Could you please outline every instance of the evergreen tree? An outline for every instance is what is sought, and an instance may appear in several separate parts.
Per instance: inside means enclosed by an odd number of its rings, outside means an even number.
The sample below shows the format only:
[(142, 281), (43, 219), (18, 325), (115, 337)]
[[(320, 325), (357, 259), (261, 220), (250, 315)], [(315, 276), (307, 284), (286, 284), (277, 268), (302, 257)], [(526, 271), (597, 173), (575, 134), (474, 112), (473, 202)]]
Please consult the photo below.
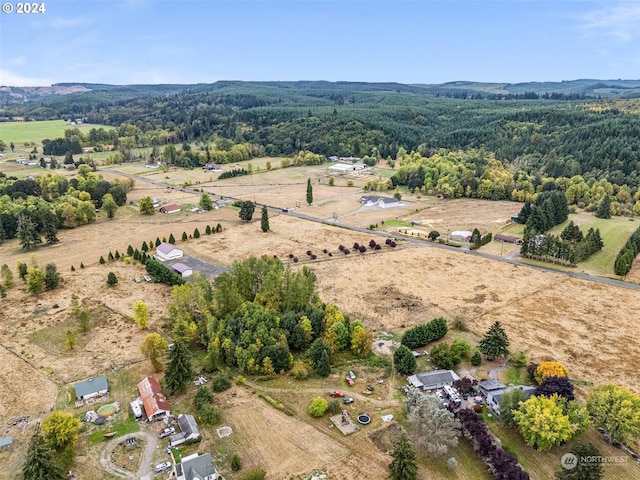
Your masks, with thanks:
[(314, 370), (317, 375), (323, 377), (327, 377), (331, 372), (331, 368), (328, 351), (326, 348), (322, 352), (318, 361), (315, 365), (315, 369)]
[(313, 189), (310, 178), (309, 178), (307, 182), (306, 199), (306, 201), (310, 206), (313, 202)]
[(188, 238), (188, 234), (187, 236), (186, 232), (183, 232), (182, 237), (182, 241), (186, 241)]
[(176, 391), (184, 391), (187, 384), (194, 375), (190, 353), (187, 344), (183, 338), (176, 338), (174, 341), (174, 347), (170, 354), (170, 360), (165, 373), (165, 382), (172, 396)]
[(110, 252), (109, 251), (108, 257), (108, 261), (113, 261), (114, 259), (114, 257), (112, 253)]
[(103, 257), (102, 255), (99, 260), (99, 261), (100, 264), (104, 264), (105, 262), (104, 258)]
[(416, 366), (416, 360), (411, 350), (405, 345), (401, 345), (394, 354), (394, 363), (396, 368), (399, 373), (404, 374), (411, 374), (415, 372)]
[(114, 272), (109, 272), (107, 279), (107, 284), (110, 286), (115, 286), (118, 282), (117, 276), (116, 276)]
[(141, 251), (143, 252), (147, 252), (149, 249), (148, 245), (147, 245), (146, 241), (143, 241), (143, 243), (141, 247)]
[(161, 244), (161, 241), (159, 237), (156, 237), (155, 244), (156, 248), (157, 247)]
[(175, 244), (175, 238), (172, 233), (171, 233), (169, 237), (168, 243), (173, 244)]
[(37, 431), (31, 439), (22, 470), (24, 480), (65, 480), (66, 477), (62, 471), (53, 461), (51, 453), (42, 436)]
[(499, 321), (496, 321), (489, 329), (482, 340), (478, 344), (478, 349), (487, 356), (487, 359), (491, 361), (502, 356), (506, 358), (509, 354), (508, 345), (509, 347), (509, 341), (507, 336)]
[(611, 218), (611, 199), (609, 195), (605, 195), (598, 203), (597, 208), (595, 215), (598, 218), (608, 219)]
[(211, 228), (209, 225), (207, 225), (205, 230), (205, 234), (208, 235), (210, 235), (212, 233)]
[(526, 224), (529, 217), (531, 213), (531, 202), (528, 200), (526, 200), (521, 210), (518, 215), (518, 223), (522, 224)]
[(29, 250), (42, 243), (40, 236), (36, 230), (35, 225), (30, 216), (25, 213), (21, 213), (18, 218), (17, 235), (20, 241), (20, 244), (24, 250)]
[(50, 263), (46, 265), (45, 270), (44, 284), (46, 290), (50, 290), (54, 289), (58, 286), (60, 281), (60, 277), (57, 271), (57, 267), (54, 263)]
[(0, 244), (2, 244), (7, 237), (6, 233), (1, 220), (0, 221)]
[(269, 221), (268, 211), (266, 206), (262, 206), (261, 219), (261, 228), (263, 232), (267, 232), (270, 230)]
[(56, 213), (48, 209), (42, 216), (42, 226), (41, 233), (45, 238), (46, 243), (50, 245), (53, 244), (58, 243), (59, 239), (57, 237), (57, 229), (58, 219)]
[(199, 228), (195, 228), (193, 235), (193, 237), (197, 239), (198, 238), (200, 237), (200, 233), (198, 229)]
[(416, 461), (416, 456), (412, 446), (406, 434), (403, 432), (401, 436), (395, 444), (391, 455), (393, 459), (389, 466), (390, 473), (393, 480), (416, 480), (418, 467)]
[(127, 249), (127, 255), (131, 257), (132, 255), (133, 257), (134, 251), (134, 250), (132, 246), (130, 244)]

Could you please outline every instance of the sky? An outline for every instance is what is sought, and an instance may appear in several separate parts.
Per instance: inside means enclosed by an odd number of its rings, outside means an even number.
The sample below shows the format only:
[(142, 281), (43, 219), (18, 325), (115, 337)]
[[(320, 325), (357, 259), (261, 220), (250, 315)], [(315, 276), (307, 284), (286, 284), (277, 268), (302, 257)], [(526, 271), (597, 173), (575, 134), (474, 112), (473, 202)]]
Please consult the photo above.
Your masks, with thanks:
[(319, 80), (434, 84), (455, 81), (506, 82), (555, 81), (582, 79), (640, 79), (640, 1), (518, 0), (411, 0), (407, 1), (333, 0), (248, 1), (204, 0), (47, 0), (36, 4), (44, 6), (44, 13), (17, 13), (18, 2), (1, 0), (3, 12), (11, 8), (12, 13), (0, 13), (0, 85), (23, 86), (44, 86), (63, 82), (123, 84), (212, 83), (221, 80), (267, 81)]

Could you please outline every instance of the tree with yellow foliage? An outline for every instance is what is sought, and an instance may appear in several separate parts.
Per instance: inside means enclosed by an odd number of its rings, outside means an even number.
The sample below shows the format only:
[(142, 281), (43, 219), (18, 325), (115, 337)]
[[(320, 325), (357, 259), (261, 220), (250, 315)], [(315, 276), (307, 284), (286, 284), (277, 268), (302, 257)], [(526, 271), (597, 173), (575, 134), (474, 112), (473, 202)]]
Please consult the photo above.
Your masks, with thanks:
[(558, 362), (552, 361), (545, 362), (541, 362), (536, 369), (534, 375), (535, 380), (539, 384), (543, 382), (545, 378), (550, 377), (568, 377), (568, 371), (563, 365)]

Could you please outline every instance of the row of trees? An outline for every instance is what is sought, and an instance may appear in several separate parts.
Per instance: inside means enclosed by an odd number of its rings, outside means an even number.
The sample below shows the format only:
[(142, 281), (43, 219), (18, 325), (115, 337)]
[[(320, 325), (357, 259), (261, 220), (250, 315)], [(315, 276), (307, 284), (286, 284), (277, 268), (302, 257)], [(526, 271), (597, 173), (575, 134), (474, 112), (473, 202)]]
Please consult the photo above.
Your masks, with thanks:
[(584, 238), (580, 232), (581, 240), (576, 243), (563, 240), (561, 236), (556, 236), (548, 234), (538, 234), (531, 236), (525, 236), (520, 250), (520, 255), (530, 258), (547, 262), (560, 263), (567, 265), (574, 266), (579, 262), (585, 261), (593, 254), (601, 250), (604, 246), (599, 229), (590, 228)]
[(616, 275), (622, 276), (627, 274), (630, 270), (637, 255), (640, 251), (640, 228), (637, 228), (632, 234), (617, 255), (614, 264), (614, 271)]

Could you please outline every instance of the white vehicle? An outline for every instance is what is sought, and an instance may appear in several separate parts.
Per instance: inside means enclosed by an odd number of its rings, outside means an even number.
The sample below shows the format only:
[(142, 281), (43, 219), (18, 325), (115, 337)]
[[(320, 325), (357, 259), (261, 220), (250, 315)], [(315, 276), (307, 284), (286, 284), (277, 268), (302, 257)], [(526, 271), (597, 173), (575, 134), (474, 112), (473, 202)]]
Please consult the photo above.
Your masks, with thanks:
[(164, 438), (175, 433), (175, 428), (173, 427), (170, 427), (166, 428), (159, 433), (159, 438)]
[(147, 282), (151, 282), (152, 280), (152, 278), (150, 276), (146, 275), (145, 277), (144, 275), (144, 280)]
[(170, 468), (171, 468), (171, 463), (167, 462), (162, 462), (164, 463), (157, 464), (155, 467), (155, 473), (160, 473)]

